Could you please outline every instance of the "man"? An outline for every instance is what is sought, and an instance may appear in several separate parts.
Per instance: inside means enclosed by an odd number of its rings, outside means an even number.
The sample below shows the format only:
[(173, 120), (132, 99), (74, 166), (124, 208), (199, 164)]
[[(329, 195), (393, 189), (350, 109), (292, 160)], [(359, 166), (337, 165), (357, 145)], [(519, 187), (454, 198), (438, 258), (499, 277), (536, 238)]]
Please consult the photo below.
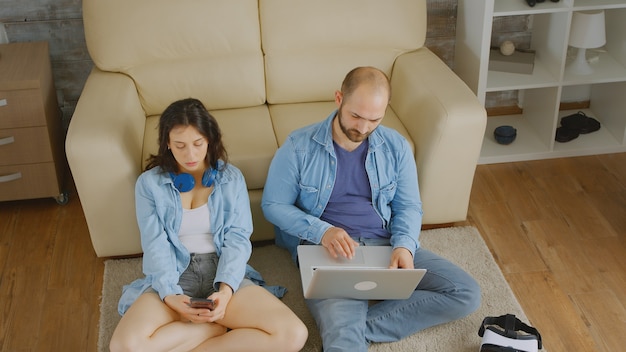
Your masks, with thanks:
[(398, 132), (380, 125), (390, 100), (390, 82), (383, 72), (372, 67), (359, 67), (348, 73), (335, 97), (337, 108), (326, 120), (294, 131), (278, 150), (271, 164), (263, 196), (262, 207), (266, 218), (277, 227), (277, 244), (286, 247), (297, 262), (296, 247), (302, 243), (322, 244), (332, 256), (353, 257), (357, 245), (389, 245), (393, 247), (389, 268), (425, 268), (428, 272), (407, 300), (387, 300), (371, 305), (366, 300), (336, 299), (307, 299), (306, 303), (316, 321), (323, 341), (324, 351), (367, 351), (369, 343), (396, 341), (423, 329), (460, 318), (474, 311), (480, 305), (480, 288), (473, 278), (452, 263), (420, 247), (418, 239), (421, 227), (422, 214), (415, 162), (408, 143)]

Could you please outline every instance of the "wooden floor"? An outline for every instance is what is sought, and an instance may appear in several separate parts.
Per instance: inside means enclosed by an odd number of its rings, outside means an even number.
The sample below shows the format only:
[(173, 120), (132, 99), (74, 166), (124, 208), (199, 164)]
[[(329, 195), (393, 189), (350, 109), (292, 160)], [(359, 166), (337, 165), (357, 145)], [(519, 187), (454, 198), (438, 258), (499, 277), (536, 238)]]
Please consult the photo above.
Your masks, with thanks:
[[(454, 225), (474, 225), (479, 229), (533, 325), (539, 329), (550, 352), (619, 351), (626, 342), (626, 153), (606, 155), (478, 166), (467, 221)], [(0, 202), (0, 351), (96, 351), (103, 259), (95, 257), (78, 198), (74, 194), (66, 206), (58, 206), (52, 199)]]
[(623, 351), (626, 344), (626, 153), (617, 154), (491, 165), (478, 167), (470, 203), (468, 221), (479, 229), (506, 278), (531, 321), (541, 331), (548, 351)]

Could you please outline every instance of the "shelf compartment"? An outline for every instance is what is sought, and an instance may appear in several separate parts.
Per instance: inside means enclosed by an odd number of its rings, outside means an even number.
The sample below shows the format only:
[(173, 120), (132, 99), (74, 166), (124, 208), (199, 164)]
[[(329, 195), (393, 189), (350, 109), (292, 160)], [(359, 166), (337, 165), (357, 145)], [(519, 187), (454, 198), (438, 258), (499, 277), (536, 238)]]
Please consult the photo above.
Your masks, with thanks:
[(614, 59), (626, 69), (626, 21), (624, 20), (626, 17), (626, 1), (622, 1), (622, 8), (609, 10), (605, 10), (606, 32), (607, 42), (605, 46), (606, 50), (611, 56)]
[(597, 131), (586, 134), (581, 134), (576, 138), (568, 142), (561, 143), (555, 141), (554, 148), (554, 152), (555, 156), (564, 157), (580, 155), (589, 155), (614, 152), (623, 151), (623, 145), (616, 138), (613, 134), (610, 127), (605, 125), (601, 118), (590, 109), (585, 109), (581, 110), (571, 110), (559, 112), (559, 118), (575, 113), (582, 110), (587, 116), (596, 118), (601, 124), (601, 128)]
[[(612, 82), (614, 83), (592, 84), (590, 88), (590, 105), (589, 109), (581, 109), (585, 114), (598, 120), (601, 124), (601, 128), (597, 131), (586, 134), (582, 134), (577, 138), (571, 141), (564, 143), (555, 143), (554, 148), (554, 152), (560, 156), (566, 156), (607, 153), (624, 151), (626, 144), (626, 119), (624, 119), (626, 108), (626, 101), (623, 96), (623, 93), (626, 89), (626, 82)], [(567, 110), (559, 112), (558, 116), (559, 124), (562, 117), (575, 113), (579, 110)]]
[(597, 118), (601, 123), (603, 128), (610, 132), (613, 137), (622, 145), (623, 150), (626, 149), (626, 99), (624, 99), (624, 92), (626, 92), (626, 81), (591, 85), (590, 107), (591, 117), (597, 114)]
[(528, 14), (552, 12), (559, 12), (568, 11), (573, 0), (562, 0), (556, 3), (552, 2), (548, 0), (533, 7), (529, 6), (525, 0), (494, 0), (494, 5), (493, 7), (494, 11), (493, 16), (506, 16), (524, 14)]
[[(547, 155), (550, 151), (549, 147), (541, 139), (536, 132), (533, 126), (521, 115), (507, 115), (503, 116), (491, 117), (488, 118), (486, 131), (478, 164), (486, 164), (525, 160), (540, 159), (542, 155)], [(496, 142), (493, 133), (494, 129), (502, 125), (511, 125), (517, 129), (517, 136), (515, 141), (508, 145), (501, 145)]]
[(576, 75), (569, 73), (567, 68), (575, 58), (578, 49), (570, 48), (570, 55), (567, 55), (564, 72), (563, 84), (566, 85), (609, 82), (614, 82), (622, 80), (626, 80), (626, 45), (626, 21), (623, 20), (626, 16), (626, 4), (623, 0), (621, 3), (622, 8), (614, 9), (605, 9), (606, 27), (606, 45), (598, 50), (588, 49), (587, 52), (588, 61), (594, 72), (588, 75)]
[[(558, 107), (556, 103), (559, 92), (559, 87), (550, 87), (524, 90), (519, 90), (519, 104), (522, 109), (522, 114), (516, 115), (493, 116), (488, 118), (479, 164), (547, 158), (552, 149), (553, 141), (553, 132), (555, 128), (554, 120)], [(515, 141), (508, 145), (501, 145), (496, 142), (493, 133), (494, 129), (501, 125), (511, 125), (517, 129), (517, 136)]]
[(626, 5), (623, 0), (574, 0), (573, 6), (573, 10), (576, 11), (596, 9), (624, 8)]
[(535, 50), (535, 58), (533, 74), (521, 74), (493, 71), (487, 71), (486, 91), (491, 91), (517, 89), (525, 89), (555, 86), (559, 84), (562, 72), (561, 68), (563, 59), (566, 55), (567, 46), (566, 44), (568, 35), (567, 26), (569, 19), (569, 13), (565, 12), (556, 13), (541, 13), (528, 16), (529, 30), (531, 32), (530, 49)]

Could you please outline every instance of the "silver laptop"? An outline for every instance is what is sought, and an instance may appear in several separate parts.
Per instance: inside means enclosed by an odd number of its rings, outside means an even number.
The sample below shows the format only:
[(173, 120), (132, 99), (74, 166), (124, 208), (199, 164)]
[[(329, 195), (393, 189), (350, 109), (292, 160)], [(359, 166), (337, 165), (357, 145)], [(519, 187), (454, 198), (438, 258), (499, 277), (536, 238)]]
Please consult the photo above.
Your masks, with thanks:
[(297, 247), (304, 297), (310, 299), (343, 298), (371, 300), (390, 299), (405, 299), (410, 296), (426, 273), (426, 269), (389, 269), (392, 246), (357, 246), (354, 259), (340, 258), (332, 258), (326, 249), (319, 245), (301, 245)]

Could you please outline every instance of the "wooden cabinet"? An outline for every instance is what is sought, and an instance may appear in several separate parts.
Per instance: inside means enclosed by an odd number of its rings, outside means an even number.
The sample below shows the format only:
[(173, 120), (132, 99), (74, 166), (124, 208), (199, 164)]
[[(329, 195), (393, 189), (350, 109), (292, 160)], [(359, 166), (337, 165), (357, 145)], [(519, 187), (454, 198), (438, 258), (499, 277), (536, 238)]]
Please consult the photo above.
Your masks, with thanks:
[[(455, 71), (468, 85), (483, 103), (487, 94), (516, 90), (521, 114), (489, 117), (479, 163), (490, 163), (619, 152), (626, 152), (626, 0), (562, 0), (558, 2), (546, 1), (530, 8), (525, 0), (458, 0), (457, 35), (455, 54)], [(491, 44), (493, 20), (504, 19), (511, 16), (527, 16), (531, 34), (530, 49), (536, 51), (533, 74), (521, 74), (493, 71), (488, 68)], [(604, 10), (606, 20), (606, 46), (589, 54), (594, 73), (587, 75), (573, 75), (565, 69), (573, 59), (572, 48), (568, 46), (569, 34), (574, 11)], [(601, 129), (565, 143), (555, 142), (555, 136), (561, 117), (575, 113), (580, 110), (601, 122)], [(511, 125), (517, 128), (517, 139), (511, 145), (497, 145), (493, 136), (494, 129), (500, 125)], [(570, 110), (561, 110), (561, 103), (571, 103), (570, 97), (576, 97), (580, 101), (589, 101), (589, 108)]]
[(0, 44), (0, 201), (50, 197), (55, 198), (59, 204), (64, 204), (68, 201), (67, 194), (63, 190), (65, 167), (60, 111), (58, 105), (52, 77), (48, 42), (29, 42), (29, 43)]

